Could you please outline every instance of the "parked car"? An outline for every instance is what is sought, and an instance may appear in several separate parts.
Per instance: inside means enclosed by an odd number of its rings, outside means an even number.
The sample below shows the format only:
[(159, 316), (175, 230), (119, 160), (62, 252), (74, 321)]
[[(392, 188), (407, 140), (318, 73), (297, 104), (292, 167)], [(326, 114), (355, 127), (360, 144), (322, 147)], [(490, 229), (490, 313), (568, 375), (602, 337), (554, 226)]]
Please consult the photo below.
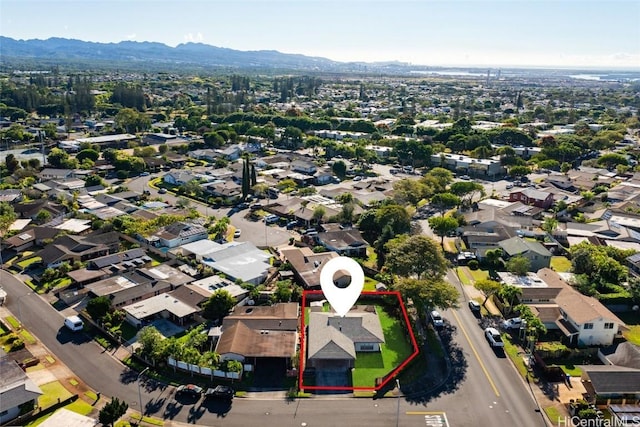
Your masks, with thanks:
[(234, 231), (234, 235), (233, 237), (235, 238), (239, 238), (241, 235), (241, 229), (237, 229)]
[(354, 182), (359, 181), (360, 181), (364, 178), (362, 177), (364, 176), (358, 175), (354, 177), (353, 180)]
[(80, 331), (83, 330), (84, 324), (82, 320), (79, 316), (75, 315), (73, 315), (65, 318), (64, 323), (65, 326), (70, 330), (74, 332)]
[(508, 319), (502, 322), (502, 327), (507, 330), (516, 330), (521, 328), (523, 323), (522, 319), (518, 317), (514, 318)]
[(165, 188), (160, 188), (158, 191), (159, 194), (163, 194), (167, 193), (167, 189)]
[(434, 327), (439, 328), (443, 326), (444, 324), (443, 319), (439, 312), (435, 310), (433, 310), (430, 314), (431, 321), (434, 326)]
[(148, 176), (151, 174), (148, 172), (142, 172), (140, 175), (141, 177)]
[(187, 384), (185, 385), (181, 385), (176, 389), (176, 393), (177, 397), (179, 395), (193, 397), (199, 397), (202, 393), (203, 389), (200, 387), (196, 385), (192, 384)]
[(266, 224), (271, 224), (276, 223), (280, 220), (279, 216), (275, 215), (267, 215), (264, 220)]
[(504, 347), (504, 342), (501, 337), (500, 333), (497, 329), (490, 327), (489, 327), (485, 329), (485, 336), (488, 341), (492, 347), (496, 348), (499, 347)]
[(233, 399), (235, 393), (234, 389), (229, 386), (223, 385), (219, 385), (213, 388), (208, 388), (205, 394), (205, 398), (214, 398), (225, 399), (229, 400)]
[(515, 186), (514, 185), (513, 183), (509, 183), (506, 185), (506, 189), (511, 189)]
[(471, 179), (469, 175), (462, 175), (460, 178), (463, 180), (469, 180)]
[(468, 303), (470, 310), (474, 312), (480, 312), (481, 310), (481, 304), (474, 300), (470, 300)]

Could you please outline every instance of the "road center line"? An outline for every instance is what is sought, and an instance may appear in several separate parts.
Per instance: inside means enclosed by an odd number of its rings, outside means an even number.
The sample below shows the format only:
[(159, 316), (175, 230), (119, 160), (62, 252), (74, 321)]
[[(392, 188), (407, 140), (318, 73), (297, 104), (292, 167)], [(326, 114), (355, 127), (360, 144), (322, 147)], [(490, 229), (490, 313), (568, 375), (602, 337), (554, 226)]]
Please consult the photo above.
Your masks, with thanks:
[(470, 346), (483, 371), (486, 377), (494, 391), (494, 392), (498, 398), (500, 394), (495, 384), (482, 361), (466, 330), (462, 324), (459, 318), (454, 310), (451, 310), (451, 312), (455, 318), (458, 324), (458, 326), (464, 335)]

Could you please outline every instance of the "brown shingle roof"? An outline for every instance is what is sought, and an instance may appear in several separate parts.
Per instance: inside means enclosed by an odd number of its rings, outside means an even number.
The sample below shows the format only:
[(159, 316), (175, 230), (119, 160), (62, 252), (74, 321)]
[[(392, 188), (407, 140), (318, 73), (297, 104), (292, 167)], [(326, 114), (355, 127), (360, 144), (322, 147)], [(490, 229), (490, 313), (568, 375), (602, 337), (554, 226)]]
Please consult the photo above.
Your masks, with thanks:
[(255, 330), (269, 330), (273, 331), (278, 330), (284, 331), (285, 330), (293, 331), (297, 330), (298, 324), (298, 303), (281, 303), (271, 306), (257, 306), (253, 307), (249, 306), (238, 307), (233, 313), (224, 318), (223, 325), (226, 329), (238, 322), (242, 322), (248, 327)]
[(290, 358), (295, 354), (297, 342), (297, 333), (289, 331), (269, 331), (265, 333), (261, 331), (257, 331), (250, 328), (242, 322), (239, 321), (229, 327), (224, 329), (221, 337), (216, 347), (216, 352), (222, 355), (230, 353), (241, 355), (245, 357), (269, 357)]
[(554, 271), (548, 268), (544, 268), (537, 272), (538, 276), (551, 287), (561, 287), (562, 290), (555, 299), (556, 304), (576, 323), (580, 325), (601, 318), (610, 320), (624, 326), (624, 322), (620, 319), (596, 299), (592, 297), (586, 296), (577, 291), (567, 283)]

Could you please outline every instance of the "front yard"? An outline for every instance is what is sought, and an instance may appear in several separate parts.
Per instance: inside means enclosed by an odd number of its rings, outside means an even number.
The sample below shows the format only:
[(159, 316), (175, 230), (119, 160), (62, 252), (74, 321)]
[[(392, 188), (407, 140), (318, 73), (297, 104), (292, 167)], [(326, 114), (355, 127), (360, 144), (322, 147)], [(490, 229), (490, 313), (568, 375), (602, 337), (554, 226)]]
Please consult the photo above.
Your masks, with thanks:
[(412, 348), (406, 336), (406, 327), (402, 321), (393, 317), (388, 314), (379, 306), (377, 306), (378, 314), (384, 334), (385, 342), (382, 346), (381, 352), (377, 353), (358, 353), (355, 363), (355, 368), (352, 372), (352, 384), (356, 387), (374, 387), (376, 378), (383, 377), (399, 366), (405, 360), (412, 354)]

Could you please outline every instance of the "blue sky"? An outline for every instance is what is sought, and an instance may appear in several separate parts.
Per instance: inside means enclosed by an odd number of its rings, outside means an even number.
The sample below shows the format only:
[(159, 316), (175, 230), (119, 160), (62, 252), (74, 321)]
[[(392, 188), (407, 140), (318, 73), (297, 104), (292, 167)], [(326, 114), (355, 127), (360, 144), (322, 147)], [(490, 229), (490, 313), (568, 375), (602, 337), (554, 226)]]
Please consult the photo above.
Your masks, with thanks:
[(283, 52), (325, 57), (340, 61), (378, 61), (395, 60), (424, 65), (605, 67), (640, 69), (640, 0), (501, 0), (497, 1), (471, 0), (344, 0), (340, 1), (288, 0), (104, 0), (67, 1), (63, 0), (1, 0), (0, 5), (0, 35), (20, 39), (61, 37), (100, 42), (117, 42), (125, 40), (160, 42), (171, 46), (190, 41), (243, 50), (273, 49)]

